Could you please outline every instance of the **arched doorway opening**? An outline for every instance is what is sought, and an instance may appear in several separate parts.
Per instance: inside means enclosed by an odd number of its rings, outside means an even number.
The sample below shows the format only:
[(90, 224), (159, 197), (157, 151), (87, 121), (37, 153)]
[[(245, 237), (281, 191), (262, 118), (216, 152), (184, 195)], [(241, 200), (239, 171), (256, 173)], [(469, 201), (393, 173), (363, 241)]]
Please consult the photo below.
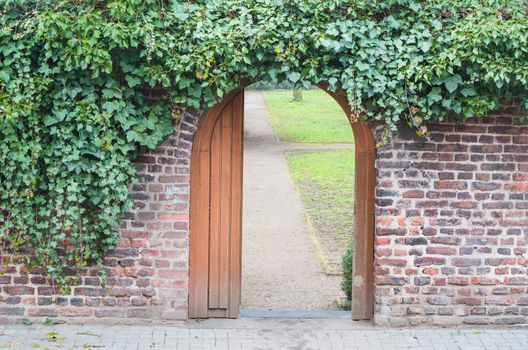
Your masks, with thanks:
[[(190, 269), (189, 292), (189, 318), (221, 317), (236, 318), (239, 314), (241, 286), (242, 182), (244, 89), (236, 89), (224, 97), (222, 101), (209, 110), (201, 119), (195, 134), (191, 159), (190, 222)], [(375, 152), (374, 141), (369, 124), (359, 121), (350, 123), (354, 134), (356, 151), (354, 222), (354, 250), (352, 292), (352, 318), (356, 320), (367, 320), (372, 318), (373, 310), (373, 244), (374, 230)], [(334, 98), (349, 117), (353, 114), (343, 91), (332, 92), (328, 90), (326, 84), (319, 86)]]

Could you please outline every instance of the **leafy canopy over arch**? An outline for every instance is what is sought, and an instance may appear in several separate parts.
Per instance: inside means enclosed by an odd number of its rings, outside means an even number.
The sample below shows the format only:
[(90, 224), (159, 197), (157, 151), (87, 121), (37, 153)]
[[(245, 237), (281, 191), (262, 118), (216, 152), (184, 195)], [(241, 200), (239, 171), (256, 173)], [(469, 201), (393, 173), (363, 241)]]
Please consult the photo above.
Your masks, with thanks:
[[(27, 247), (36, 250), (37, 258), (32, 262), (46, 266), (48, 274), (60, 284), (67, 284), (75, 280), (62, 274), (67, 266), (83, 267), (90, 258), (100, 262), (105, 253), (118, 242), (117, 229), (130, 203), (127, 186), (136, 173), (130, 161), (144, 149), (154, 149), (172, 131), (173, 107), (206, 109), (245, 78), (253, 80), (288, 80), (302, 86), (327, 81), (332, 89), (339, 88), (346, 91), (358, 117), (382, 121), (393, 131), (403, 119), (425, 133), (425, 122), (442, 120), (448, 112), (461, 118), (484, 114), (497, 107), (498, 98), (525, 94), (528, 86), (528, 10), (525, 0), (434, 0), (421, 2), (413, 0), (197, 0), (193, 1), (149, 0), (70, 1), (4, 0), (0, 4), (0, 235), (8, 251), (24, 252)], [(153, 100), (147, 98), (150, 88), (164, 89), (165, 98)]]

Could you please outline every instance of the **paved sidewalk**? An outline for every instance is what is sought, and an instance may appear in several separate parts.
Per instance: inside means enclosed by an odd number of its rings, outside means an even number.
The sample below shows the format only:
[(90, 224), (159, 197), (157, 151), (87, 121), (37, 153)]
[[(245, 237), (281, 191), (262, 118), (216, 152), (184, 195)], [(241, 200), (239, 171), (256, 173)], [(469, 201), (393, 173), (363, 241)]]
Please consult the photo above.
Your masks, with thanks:
[(502, 350), (515, 349), (528, 349), (528, 329), (425, 329), (421, 328), (401, 329), (390, 329), (376, 328), (368, 324), (349, 320), (335, 319), (302, 320), (298, 319), (240, 319), (238, 320), (212, 320), (183, 322), (171, 325), (155, 326), (135, 326), (76, 325), (36, 326), (8, 325), (0, 326), (0, 349), (110, 349), (114, 350), (177, 349), (217, 349), (242, 350), (265, 349), (295, 350), (320, 349), (364, 349), (368, 350), (387, 349), (424, 349), (428, 350), (449, 349), (498, 349)]

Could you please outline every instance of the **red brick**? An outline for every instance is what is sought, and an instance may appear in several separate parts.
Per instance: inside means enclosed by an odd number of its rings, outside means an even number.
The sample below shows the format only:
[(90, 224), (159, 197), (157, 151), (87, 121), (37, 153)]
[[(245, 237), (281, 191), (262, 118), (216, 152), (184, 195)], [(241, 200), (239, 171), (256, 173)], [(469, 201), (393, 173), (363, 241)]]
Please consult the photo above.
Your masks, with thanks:
[(452, 264), (455, 266), (461, 267), (470, 266), (480, 266), (481, 264), (481, 259), (477, 258), (453, 258), (452, 260)]
[(71, 317), (88, 317), (92, 315), (93, 310), (90, 308), (67, 307), (66, 307), (64, 308), (59, 308), (57, 309), (58, 313), (60, 316)]
[(377, 258), (375, 263), (381, 266), (395, 266), (404, 267), (407, 265), (407, 261), (404, 259), (395, 259), (381, 258)]
[(178, 221), (185, 220), (188, 216), (188, 214), (184, 213), (160, 213), (158, 214), (158, 218), (159, 220), (170, 221)]
[(453, 247), (447, 246), (430, 246), (426, 248), (426, 252), (427, 254), (438, 255), (456, 255), (457, 251), (457, 249)]
[(427, 267), (423, 269), (423, 273), (427, 275), (432, 275), (430, 276), (437, 275), (439, 273), (439, 269), (437, 268), (429, 267)]
[(460, 304), (474, 306), (482, 305), (482, 299), (478, 298), (471, 298), (465, 297), (467, 298), (456, 298), (454, 301), (455, 304)]
[(445, 264), (445, 258), (431, 257), (422, 257), (420, 258), (416, 258), (414, 261), (414, 265), (417, 266), (426, 266), (437, 265), (441, 265)]
[(468, 285), (469, 283), (469, 279), (465, 277), (460, 277), (450, 276), (447, 278), (447, 282), (448, 284), (457, 285)]
[(377, 256), (381, 256), (379, 257), (386, 256), (384, 257), (393, 255), (392, 254), (392, 249), (390, 248), (377, 248), (376, 251)]
[(409, 190), (411, 191), (407, 191), (403, 192), (403, 198), (424, 198), (425, 196), (425, 192), (420, 190)]
[(160, 278), (167, 279), (186, 280), (188, 277), (189, 272), (184, 270), (158, 270), (158, 275)]
[(28, 286), (4, 286), (3, 289), (4, 292), (9, 295), (33, 295), (35, 291), (35, 288)]

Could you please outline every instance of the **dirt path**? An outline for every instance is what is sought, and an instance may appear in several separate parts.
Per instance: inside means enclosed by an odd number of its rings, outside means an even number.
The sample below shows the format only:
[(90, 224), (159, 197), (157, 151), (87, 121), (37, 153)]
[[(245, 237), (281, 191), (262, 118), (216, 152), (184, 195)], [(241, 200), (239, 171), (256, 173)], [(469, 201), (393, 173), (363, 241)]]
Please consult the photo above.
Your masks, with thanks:
[(267, 113), (262, 94), (254, 91), (247, 91), (245, 99), (245, 124), (243, 248), (242, 295), (242, 309), (303, 310), (335, 310), (335, 298), (342, 295), (340, 288), (341, 276), (327, 276), (318, 262), (307, 230), (303, 205), (301, 200), (295, 191), (283, 153), (283, 147), (277, 140), (268, 121)]

